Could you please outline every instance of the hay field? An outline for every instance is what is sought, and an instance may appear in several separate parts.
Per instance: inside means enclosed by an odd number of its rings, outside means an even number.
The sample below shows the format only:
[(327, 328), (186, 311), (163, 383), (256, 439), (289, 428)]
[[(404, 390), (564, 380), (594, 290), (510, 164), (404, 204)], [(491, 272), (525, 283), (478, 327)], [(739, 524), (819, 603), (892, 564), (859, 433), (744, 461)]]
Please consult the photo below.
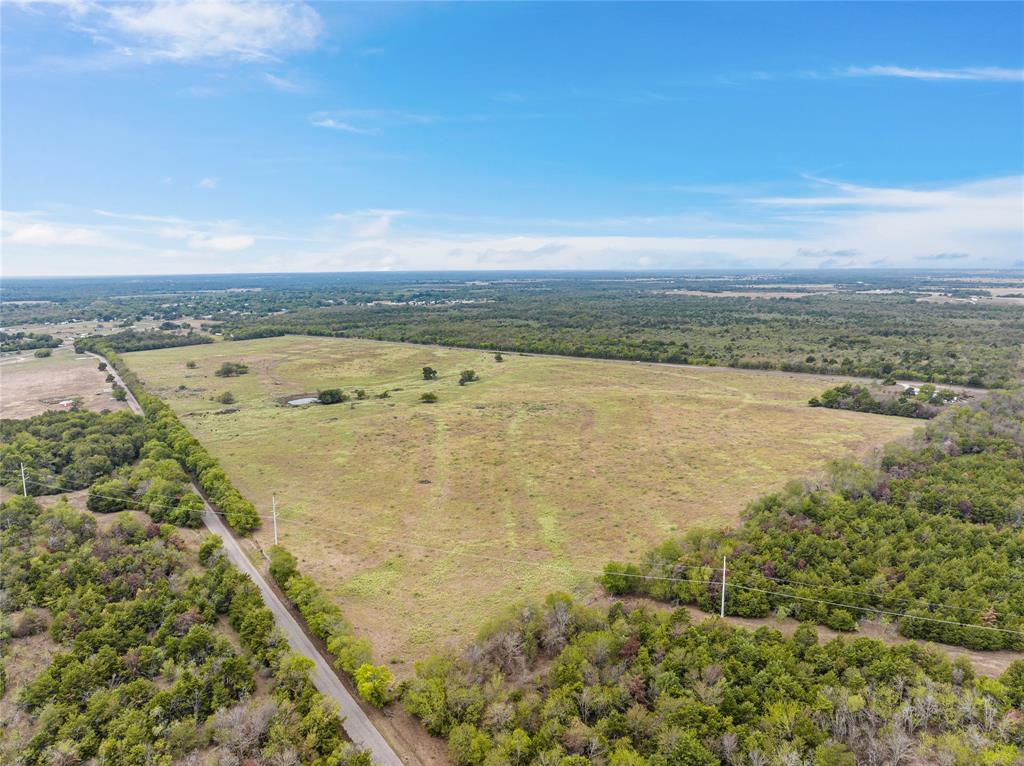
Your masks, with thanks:
[[(282, 542), (299, 556), (303, 570), (319, 579), (383, 660), (404, 677), (415, 660), (452, 641), (461, 642), (507, 605), (557, 589), (586, 589), (608, 558), (632, 559), (673, 533), (700, 525), (732, 524), (748, 501), (792, 479), (810, 475), (833, 456), (862, 452), (914, 430), (912, 420), (805, 407), (807, 399), (835, 383), (826, 377), (506, 354), (501, 364), (488, 352), (347, 339), (288, 337), (131, 353), (125, 358), (151, 391), (166, 399), (260, 511), (269, 513), (272, 492), (277, 494)], [(389, 398), (290, 408), (282, 400), (332, 387), (366, 390), (370, 397), (389, 389)], [(225, 380), (212, 374), (225, 361), (247, 362), (250, 374)], [(482, 380), (459, 387), (459, 370), (474, 368)], [(228, 408), (211, 400), (228, 389), (238, 400)], [(438, 381), (423, 381), (420, 369), (428, 364), (441, 372)], [(268, 522), (257, 536), (264, 546), (273, 541)], [(439, 394), (436, 405), (418, 402), (426, 390)]]

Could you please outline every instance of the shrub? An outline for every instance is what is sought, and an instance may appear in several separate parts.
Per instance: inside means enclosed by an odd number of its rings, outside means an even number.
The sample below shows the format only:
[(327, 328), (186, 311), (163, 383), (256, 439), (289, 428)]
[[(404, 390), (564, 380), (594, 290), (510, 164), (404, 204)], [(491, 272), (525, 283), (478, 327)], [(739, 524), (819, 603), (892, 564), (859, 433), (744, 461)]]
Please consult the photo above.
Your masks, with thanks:
[(234, 362), (225, 362), (213, 373), (219, 377), (234, 377), (247, 374), (249, 369), (246, 364)]
[(834, 609), (829, 612), (823, 621), (826, 626), (835, 630), (848, 632), (856, 630), (856, 621), (849, 611), (842, 609)]
[(199, 562), (206, 567), (219, 553), (222, 549), (223, 545), (223, 541), (221, 537), (214, 534), (210, 534), (204, 539), (199, 548), (198, 555)]
[(43, 612), (30, 608), (25, 610), (15, 619), (11, 629), (11, 636), (14, 638), (21, 638), (39, 634), (46, 630), (48, 624), (46, 616)]
[(91, 511), (101, 513), (111, 513), (126, 510), (133, 502), (132, 494), (125, 482), (117, 479), (98, 481), (90, 488), (86, 506)]
[(51, 349), (47, 348), (41, 348), (34, 351), (34, 356), (38, 358), (43, 358), (50, 357), (52, 353)]
[(424, 403), (435, 403), (438, 401), (438, 397), (436, 393), (432, 392), (423, 392), (420, 397), (420, 401)]
[(186, 368), (191, 369), (195, 369), (197, 366), (197, 362), (194, 360), (188, 360), (186, 363)]
[(270, 573), (273, 578), (282, 588), (286, 587), (288, 582), (297, 572), (297, 561), (294, 555), (282, 546), (275, 545), (270, 547), (269, 552), (270, 559), (269, 568)]
[(225, 391), (216, 397), (216, 401), (222, 404), (229, 405), (235, 403), (236, 399), (234, 395), (229, 391)]
[(471, 369), (461, 371), (459, 381), (459, 385), (464, 385), (467, 383), (479, 380), (478, 375)]
[(333, 388), (335, 389), (327, 389), (319, 392), (317, 398), (321, 404), (331, 404), (347, 402), (350, 398), (348, 394), (344, 393), (341, 389)]

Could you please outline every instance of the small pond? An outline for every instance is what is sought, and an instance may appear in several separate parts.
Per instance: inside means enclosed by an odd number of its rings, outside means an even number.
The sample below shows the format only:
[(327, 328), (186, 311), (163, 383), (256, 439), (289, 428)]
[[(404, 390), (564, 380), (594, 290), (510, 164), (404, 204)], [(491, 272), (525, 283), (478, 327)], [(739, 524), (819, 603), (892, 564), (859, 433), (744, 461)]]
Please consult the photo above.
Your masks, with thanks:
[(301, 406), (318, 402), (318, 397), (302, 397), (286, 401), (287, 404), (293, 406)]

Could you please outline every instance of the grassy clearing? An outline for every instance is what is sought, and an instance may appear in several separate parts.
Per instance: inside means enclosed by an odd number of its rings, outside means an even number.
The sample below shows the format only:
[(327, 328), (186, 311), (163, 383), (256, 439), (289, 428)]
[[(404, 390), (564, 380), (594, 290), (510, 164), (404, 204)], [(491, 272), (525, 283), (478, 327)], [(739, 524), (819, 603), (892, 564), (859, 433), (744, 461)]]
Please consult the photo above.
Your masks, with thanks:
[[(836, 455), (858, 453), (914, 430), (914, 421), (805, 407), (807, 399), (836, 383), (832, 378), (506, 354), (502, 364), (486, 352), (356, 340), (287, 337), (125, 354), (151, 391), (163, 397), (221, 462), (241, 491), (267, 513), (272, 492), (277, 492), (282, 541), (300, 557), (302, 570), (318, 578), (385, 661), (408, 664), (446, 642), (465, 639), (510, 603), (557, 589), (589, 589), (592, 575), (566, 568), (598, 570), (609, 558), (632, 559), (676, 530), (735, 522), (746, 502), (792, 478), (805, 476)], [(335, 387), (391, 396), (328, 406), (282, 407), (283, 398)], [(212, 374), (225, 360), (248, 363), (250, 374), (224, 379)], [(459, 371), (474, 368), (482, 380), (459, 387)], [(238, 401), (228, 409), (211, 398), (230, 390)], [(420, 368), (430, 365), (441, 373), (437, 381), (423, 381)], [(437, 404), (420, 404), (421, 393), (437, 392)], [(258, 535), (266, 545), (272, 533), (268, 524)]]

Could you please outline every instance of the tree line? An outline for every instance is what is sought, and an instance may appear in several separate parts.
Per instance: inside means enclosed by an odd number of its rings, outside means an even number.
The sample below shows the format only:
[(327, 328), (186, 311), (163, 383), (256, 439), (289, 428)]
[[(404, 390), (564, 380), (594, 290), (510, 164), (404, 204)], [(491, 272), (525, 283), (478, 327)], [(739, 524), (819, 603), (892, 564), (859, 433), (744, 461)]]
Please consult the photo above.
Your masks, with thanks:
[(842, 630), (855, 630), (858, 619), (895, 619), (901, 635), (975, 648), (1024, 650), (1024, 494), (1024, 393), (994, 393), (933, 419), (912, 444), (890, 444), (876, 461), (837, 460), (823, 483), (796, 482), (753, 503), (736, 530), (696, 531), (651, 550), (639, 564), (610, 562), (600, 582), (614, 595), (638, 594), (673, 603), (695, 604), (706, 611), (718, 612), (722, 587), (721, 560), (727, 555), (726, 613), (759, 618), (774, 612)]
[(63, 344), (61, 340), (49, 334), (28, 332), (0, 332), (0, 353), (13, 352), (38, 349), (43, 350), (57, 348)]
[(228, 524), (239, 534), (247, 534), (260, 526), (259, 516), (254, 506), (238, 492), (215, 458), (187, 430), (167, 404), (158, 398), (147, 393), (136, 375), (129, 369), (121, 356), (106, 344), (106, 337), (91, 337), (76, 342), (76, 351), (88, 350), (106, 357), (110, 364), (116, 369), (143, 409), (147, 427), (156, 438), (169, 448), (175, 459), (196, 479), (203, 491), (224, 515)]

